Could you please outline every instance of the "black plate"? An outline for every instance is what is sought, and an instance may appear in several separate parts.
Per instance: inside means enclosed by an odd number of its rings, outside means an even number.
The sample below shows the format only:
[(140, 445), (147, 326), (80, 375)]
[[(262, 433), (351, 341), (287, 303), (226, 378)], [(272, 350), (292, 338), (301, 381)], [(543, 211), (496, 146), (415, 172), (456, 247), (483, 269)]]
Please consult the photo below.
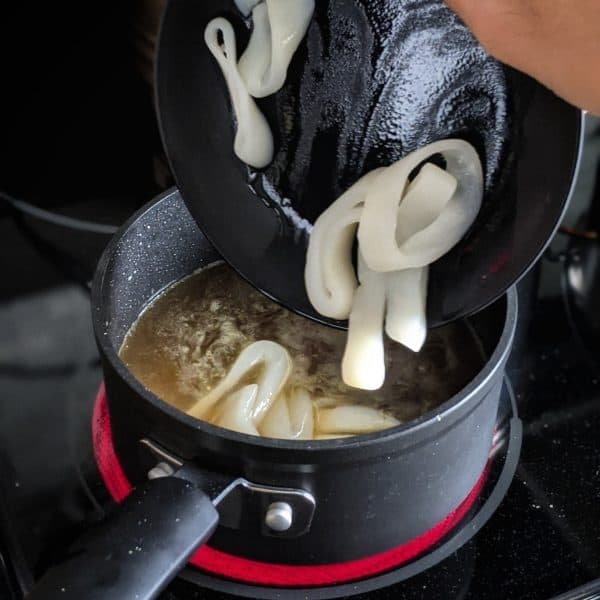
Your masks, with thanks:
[(303, 276), (307, 235), (293, 225), (279, 204), (265, 191), (265, 182), (294, 212), (311, 221), (365, 171), (390, 163), (416, 148), (437, 139), (456, 136), (473, 142), (483, 159), (487, 183), (483, 207), (474, 227), (460, 244), (431, 268), (428, 307), (429, 324), (436, 326), (481, 309), (502, 294), (537, 259), (554, 232), (563, 213), (575, 175), (580, 145), (581, 113), (526, 76), (502, 66), (488, 57), (454, 15), (440, 1), (376, 0), (319, 0), (306, 38), (293, 59), (286, 85), (278, 94), (259, 102), (273, 128), (276, 144), (275, 161), (262, 172), (251, 172), (233, 153), (234, 122), (222, 74), (203, 41), (204, 26), (215, 16), (227, 16), (236, 30), (239, 48), (244, 48), (249, 32), (231, 0), (171, 0), (164, 15), (157, 64), (157, 101), (163, 141), (178, 185), (189, 209), (207, 237), (239, 273), (267, 295), (309, 317), (329, 323), (312, 309), (305, 294)]

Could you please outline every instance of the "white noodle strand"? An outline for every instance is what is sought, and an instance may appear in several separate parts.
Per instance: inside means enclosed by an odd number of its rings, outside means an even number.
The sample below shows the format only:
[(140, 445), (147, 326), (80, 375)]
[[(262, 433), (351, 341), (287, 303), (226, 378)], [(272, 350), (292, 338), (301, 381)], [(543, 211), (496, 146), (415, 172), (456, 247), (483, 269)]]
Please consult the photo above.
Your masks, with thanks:
[(371, 271), (363, 262), (362, 258), (359, 253), (359, 277), (361, 285), (356, 290), (349, 319), (347, 340), (342, 363), (342, 379), (347, 385), (357, 388), (368, 390), (377, 390), (383, 385), (385, 378), (385, 358), (383, 336), (383, 326), (386, 298), (386, 283), (384, 275)]
[[(234, 142), (234, 152), (245, 163), (256, 168), (263, 168), (271, 162), (274, 154), (274, 146), (271, 130), (265, 118), (248, 92), (238, 71), (236, 42), (232, 25), (225, 19), (220, 17), (210, 21), (205, 30), (205, 43), (217, 61), (224, 76), (231, 100), (237, 123), (237, 129)], [(219, 34), (223, 39), (223, 43), (219, 43)]]
[(239, 72), (250, 94), (258, 99), (275, 93), (281, 89), (285, 82), (289, 65), (310, 24), (314, 10), (314, 0), (268, 0), (255, 6), (252, 11), (253, 21), (253, 29), (248, 46), (239, 61)]
[(315, 222), (308, 244), (305, 273), (305, 285), (310, 302), (320, 314), (337, 319), (345, 319), (349, 317), (355, 291), (358, 285), (350, 253), (357, 224), (362, 213), (362, 207), (368, 190), (383, 169), (375, 169), (360, 179), (326, 210)]
[[(323, 434), (329, 437), (342, 437), (354, 433), (368, 432), (394, 426), (400, 422), (377, 409), (356, 406), (358, 412), (353, 411), (353, 405), (343, 404), (340, 413), (333, 412), (343, 402), (347, 403), (347, 399), (313, 398), (306, 389), (299, 387), (284, 391), (284, 387), (288, 381), (291, 373), (291, 362), (285, 348), (272, 341), (260, 341), (252, 344), (242, 351), (224, 379), (187, 412), (192, 416), (206, 420), (217, 426), (246, 434), (281, 439), (299, 440), (322, 439)], [(254, 383), (244, 385), (240, 383), (254, 373)], [(316, 426), (317, 412), (324, 420), (318, 431)], [(334, 417), (338, 419), (337, 427), (331, 424)], [(365, 417), (364, 422), (360, 424), (361, 415)]]
[[(427, 334), (426, 307), (429, 266), (458, 243), (472, 224), (480, 208), (483, 191), (483, 179), (480, 161), (474, 148), (462, 140), (444, 140), (420, 149), (388, 167), (375, 170), (364, 176), (326, 210), (316, 221), (309, 242), (306, 260), (305, 281), (308, 298), (319, 313), (337, 319), (349, 318), (347, 343), (342, 364), (342, 378), (347, 385), (370, 390), (378, 389), (384, 383), (385, 371), (382, 328), (385, 314), (385, 331), (389, 337), (416, 352), (422, 348)], [(411, 173), (423, 163), (440, 153), (447, 163), (447, 172), (429, 162), (422, 166), (413, 181), (409, 183)], [(359, 244), (359, 286), (350, 259), (356, 230)]]
[(212, 421), (213, 424), (224, 428), (250, 435), (260, 435), (254, 425), (252, 417), (258, 389), (258, 385), (248, 385), (233, 393), (226, 397), (220, 404), (217, 413)]
[(435, 165), (428, 163), (422, 167), (417, 175), (407, 188), (406, 194), (402, 199), (396, 213), (396, 243), (401, 246), (413, 235), (429, 226), (437, 219), (452, 197), (456, 190), (458, 183), (455, 177)]
[(385, 330), (388, 336), (395, 341), (405, 346), (414, 352), (420, 351), (425, 342), (427, 334), (426, 304), (428, 275), (429, 267), (425, 267), (417, 269), (408, 269), (385, 274), (386, 280), (386, 290), (387, 308), (385, 326)]
[(310, 394), (304, 388), (299, 388), (292, 391), (289, 397), (281, 393), (260, 424), (259, 431), (262, 436), (281, 439), (312, 439), (314, 428), (313, 405)]
[(396, 419), (386, 414), (381, 411), (367, 406), (357, 405), (352, 406), (348, 405), (344, 405), (329, 409), (319, 409), (317, 419), (317, 424), (319, 436), (338, 434), (364, 434), (378, 431), (399, 425), (401, 423)]
[(222, 398), (238, 387), (245, 376), (254, 369), (260, 368), (260, 374), (256, 377), (257, 391), (252, 416), (255, 426), (258, 426), (288, 379), (292, 366), (291, 359), (286, 349), (274, 342), (264, 340), (253, 343), (242, 351), (224, 379), (210, 392), (198, 401), (187, 413), (197, 418), (206, 418), (209, 412)]
[(291, 424), (288, 404), (286, 396), (282, 393), (273, 404), (262, 421), (259, 428), (260, 435), (266, 437), (282, 439), (292, 439), (295, 437), (293, 433)]
[[(420, 149), (387, 168), (377, 179), (367, 195), (358, 230), (358, 240), (365, 260), (370, 268), (380, 273), (409, 268), (419, 268), (433, 263), (455, 246), (470, 228), (479, 212), (483, 191), (483, 175), (480, 161), (474, 148), (465, 141), (452, 139), (440, 141)], [(396, 239), (396, 217), (402, 213), (402, 204), (398, 209), (409, 175), (417, 166), (437, 154), (442, 154), (447, 164), (447, 172), (457, 180), (456, 190), (434, 221), (424, 228), (416, 231), (399, 246)]]
[(291, 428), (296, 439), (312, 439), (314, 434), (314, 411), (313, 402), (311, 396), (307, 390), (303, 388), (296, 388), (291, 392), (288, 402)]

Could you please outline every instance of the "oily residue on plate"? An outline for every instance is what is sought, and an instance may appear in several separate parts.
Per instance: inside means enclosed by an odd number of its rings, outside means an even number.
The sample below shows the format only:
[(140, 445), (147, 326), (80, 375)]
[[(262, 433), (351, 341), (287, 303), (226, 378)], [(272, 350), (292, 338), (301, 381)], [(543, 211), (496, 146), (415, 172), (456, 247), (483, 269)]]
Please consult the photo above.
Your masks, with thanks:
[(300, 217), (311, 222), (362, 174), (378, 166), (388, 165), (421, 146), (439, 139), (456, 136), (466, 139), (476, 146), (484, 163), (487, 191), (495, 184), (502, 166), (509, 131), (507, 83), (504, 68), (487, 55), (456, 16), (439, 0), (420, 1), (398, 0), (320, 0), (306, 38), (292, 62), (285, 87), (276, 95), (261, 104), (274, 128), (277, 150), (274, 162), (265, 172), (270, 183)]

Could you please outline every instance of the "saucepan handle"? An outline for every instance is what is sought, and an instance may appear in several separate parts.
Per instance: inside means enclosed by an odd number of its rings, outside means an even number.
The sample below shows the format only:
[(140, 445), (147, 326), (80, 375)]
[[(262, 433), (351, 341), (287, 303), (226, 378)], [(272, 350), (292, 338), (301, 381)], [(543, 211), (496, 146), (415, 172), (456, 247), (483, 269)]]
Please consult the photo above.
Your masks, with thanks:
[(28, 600), (150, 600), (155, 598), (175, 576), (195, 550), (209, 538), (217, 526), (219, 516), (209, 497), (195, 485), (177, 477), (164, 477), (148, 481), (137, 487), (123, 503), (106, 519), (90, 530), (71, 547), (64, 562), (50, 569), (41, 579), (27, 597)]

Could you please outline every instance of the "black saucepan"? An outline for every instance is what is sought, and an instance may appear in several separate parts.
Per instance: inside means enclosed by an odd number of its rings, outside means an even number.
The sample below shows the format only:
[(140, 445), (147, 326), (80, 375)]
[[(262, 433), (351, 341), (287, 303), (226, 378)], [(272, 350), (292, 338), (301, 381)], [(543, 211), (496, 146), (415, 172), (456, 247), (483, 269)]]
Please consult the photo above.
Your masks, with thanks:
[(292, 209), (311, 222), (346, 188), (369, 169), (388, 164), (428, 142), (455, 136), (467, 139), (478, 149), (485, 167), (486, 189), (483, 208), (471, 232), (456, 248), (432, 267), (428, 299), (429, 324), (437, 325), (478, 310), (500, 296), (540, 255), (560, 220), (573, 181), (580, 143), (581, 113), (526, 76), (498, 64), (487, 55), (441, 0), (318, 0), (310, 28), (291, 65), (287, 83), (279, 93), (259, 102), (277, 138), (274, 162), (261, 173), (247, 169), (233, 154), (234, 123), (222, 74), (203, 41), (204, 26), (215, 16), (226, 16), (236, 28), (239, 49), (244, 49), (249, 32), (231, 0), (171, 0), (164, 15), (156, 70), (158, 110), (163, 140), (178, 185), (192, 215), (221, 255), (252, 283), (270, 296), (308, 316), (322, 320), (309, 305), (304, 289), (303, 274), (307, 236), (301, 235), (286, 214)]
[[(391, 430), (355, 438), (313, 442), (297, 442), (257, 438), (221, 429), (194, 419), (163, 402), (137, 382), (118, 357), (118, 349), (131, 324), (160, 290), (199, 268), (221, 258), (202, 234), (176, 191), (141, 209), (115, 236), (101, 259), (93, 285), (93, 323), (103, 363), (114, 447), (127, 477), (137, 487), (115, 514), (75, 546), (62, 563), (44, 577), (30, 598), (139, 600), (154, 598), (195, 549), (220, 525), (209, 542), (214, 549), (252, 560), (283, 565), (328, 565), (369, 557), (391, 550), (427, 532), (462, 504), (485, 471), (492, 442), (505, 364), (516, 327), (517, 299), (513, 288), (498, 302), (468, 319), (490, 359), (464, 390), (425, 416)], [(148, 471), (167, 458), (175, 474), (148, 481)]]

